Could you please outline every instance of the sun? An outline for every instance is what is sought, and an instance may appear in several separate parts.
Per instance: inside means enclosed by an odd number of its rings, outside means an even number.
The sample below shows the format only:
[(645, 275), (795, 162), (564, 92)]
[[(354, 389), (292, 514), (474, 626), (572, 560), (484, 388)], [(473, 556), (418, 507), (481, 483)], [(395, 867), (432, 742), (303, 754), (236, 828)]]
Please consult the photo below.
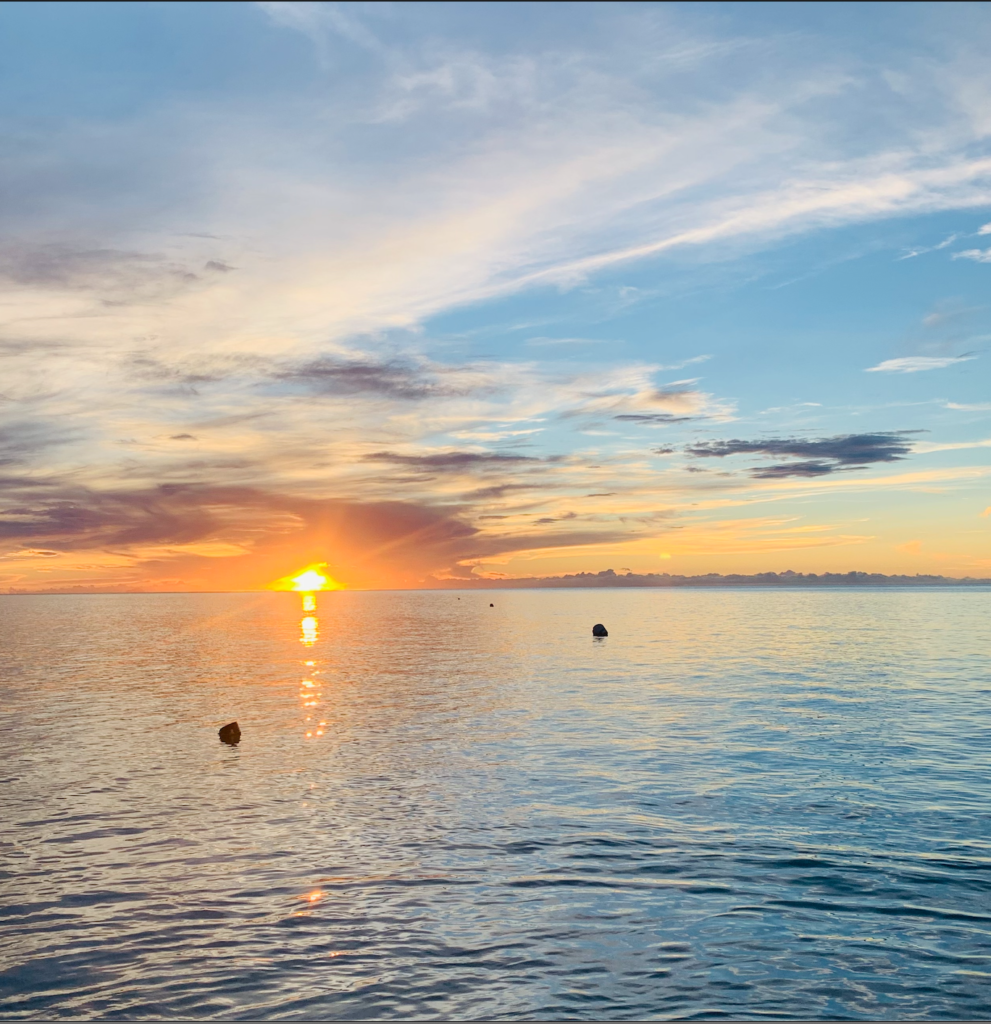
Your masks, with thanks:
[(306, 594), (311, 594), (318, 591), (342, 589), (342, 585), (324, 572), (327, 563), (318, 563), (308, 566), (296, 575), (288, 576), (281, 578), (272, 585), (272, 589), (283, 590), (290, 590)]
[(323, 589), (328, 580), (326, 576), (312, 569), (303, 572), (299, 575), (293, 578), (293, 591), (310, 592), (319, 591)]

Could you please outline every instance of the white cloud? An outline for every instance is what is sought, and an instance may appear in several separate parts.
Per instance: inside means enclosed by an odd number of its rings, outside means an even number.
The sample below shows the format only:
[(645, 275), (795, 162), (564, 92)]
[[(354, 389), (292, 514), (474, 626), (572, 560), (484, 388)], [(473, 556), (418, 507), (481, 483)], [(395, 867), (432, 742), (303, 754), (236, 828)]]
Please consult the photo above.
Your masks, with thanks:
[(868, 368), (865, 372), (877, 372), (910, 373), (945, 368), (958, 363), (971, 360), (977, 357), (970, 355), (956, 357), (931, 357), (921, 356), (903, 357), (886, 360), (873, 367)]
[(953, 259), (967, 259), (983, 263), (991, 263), (991, 248), (986, 249), (971, 249), (958, 252), (953, 254)]
[(914, 447), (915, 451), (921, 454), (925, 454), (937, 452), (974, 449), (991, 447), (991, 438), (987, 439), (969, 442), (965, 442), (947, 443), (943, 444), (932, 442), (915, 442)]
[(991, 223), (987, 223), (978, 230), (977, 234), (984, 235), (991, 234)]
[(669, 371), (681, 369), (689, 365), (705, 362), (712, 358), (712, 355), (705, 354), (685, 359), (680, 362), (658, 366), (658, 371)]

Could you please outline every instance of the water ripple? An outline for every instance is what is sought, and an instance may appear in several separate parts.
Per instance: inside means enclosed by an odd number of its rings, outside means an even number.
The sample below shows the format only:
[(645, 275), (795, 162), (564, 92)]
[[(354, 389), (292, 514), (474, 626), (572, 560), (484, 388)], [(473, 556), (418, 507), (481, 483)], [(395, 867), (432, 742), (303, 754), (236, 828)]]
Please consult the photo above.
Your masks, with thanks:
[[(465, 593), (327, 594), (304, 627), (294, 594), (0, 598), (0, 666), (4, 697), (3, 831), (0, 844), (0, 1018), (46, 1019), (987, 1019), (991, 1014), (991, 767), (991, 591), (900, 591), (500, 592), (492, 610), (486, 595)], [(238, 748), (219, 744), (215, 729), (236, 717), (244, 733)], [(592, 642), (590, 625), (606, 621), (610, 638)]]

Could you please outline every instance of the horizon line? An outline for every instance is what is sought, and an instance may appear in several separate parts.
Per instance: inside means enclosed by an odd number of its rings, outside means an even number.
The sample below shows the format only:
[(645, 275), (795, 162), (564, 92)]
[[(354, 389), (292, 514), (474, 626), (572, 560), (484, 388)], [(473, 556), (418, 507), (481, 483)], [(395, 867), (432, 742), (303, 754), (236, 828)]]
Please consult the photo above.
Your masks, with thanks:
[[(804, 573), (787, 570), (782, 573), (771, 571), (752, 574), (728, 574), (712, 573), (690, 576), (666, 573), (635, 573), (617, 574), (612, 568), (595, 573), (584, 572), (544, 577), (449, 579), (435, 579), (432, 584), (408, 587), (342, 587), (313, 593), (368, 592), (423, 592), (459, 590), (470, 591), (494, 589), (664, 589), (717, 587), (734, 588), (802, 588), (925, 587), (940, 588), (991, 586), (991, 577), (949, 577), (933, 574), (888, 574), (851, 570), (847, 572)], [(300, 593), (270, 587), (240, 590), (149, 590), (104, 589), (78, 586), (47, 590), (6, 589), (0, 596), (62, 596), (218, 594)]]

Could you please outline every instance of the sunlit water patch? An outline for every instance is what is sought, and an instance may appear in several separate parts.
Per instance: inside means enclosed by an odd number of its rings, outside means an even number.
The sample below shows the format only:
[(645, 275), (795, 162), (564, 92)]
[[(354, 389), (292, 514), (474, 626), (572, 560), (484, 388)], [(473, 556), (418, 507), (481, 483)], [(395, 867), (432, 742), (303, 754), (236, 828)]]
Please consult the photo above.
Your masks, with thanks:
[[(299, 594), (0, 597), (0, 661), (4, 699), (0, 1015), (6, 1018), (535, 1019), (739, 1018), (976, 1019), (991, 1017), (991, 671), (991, 591), (664, 591), (321, 593), (305, 612)], [(221, 744), (216, 729), (236, 718), (243, 733), (238, 746)], [(607, 624), (609, 638), (592, 639), (595, 622)]]

